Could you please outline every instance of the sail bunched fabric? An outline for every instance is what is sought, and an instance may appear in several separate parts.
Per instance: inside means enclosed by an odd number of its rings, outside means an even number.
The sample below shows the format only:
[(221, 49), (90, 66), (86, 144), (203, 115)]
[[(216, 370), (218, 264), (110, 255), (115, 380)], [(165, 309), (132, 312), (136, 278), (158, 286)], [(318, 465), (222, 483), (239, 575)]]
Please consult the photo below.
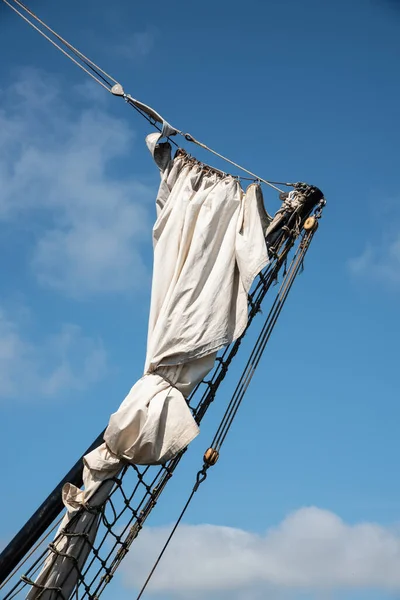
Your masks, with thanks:
[[(111, 417), (103, 444), (85, 456), (84, 490), (67, 483), (63, 490), (63, 501), (68, 511), (50, 549), (45, 566), (35, 583), (31, 579), (40, 567), (36, 560), (26, 575), (21, 576), (22, 586), (34, 585), (29, 597), (65, 600), (81, 586), (84, 590), (83, 598), (98, 598), (98, 593), (111, 579), (115, 570), (152, 509), (179, 461), (186, 446), (198, 433), (198, 427), (240, 343), (240, 310), (246, 282), (247, 258), (251, 254), (250, 247), (240, 250), (240, 241), (250, 244), (254, 237), (250, 234), (233, 239), (235, 280), (232, 284), (230, 265), (221, 277), (218, 292), (232, 300), (223, 329), (207, 315), (198, 296), (188, 294), (188, 289), (174, 290), (177, 279), (168, 280), (153, 313), (153, 301), (160, 278), (154, 277), (146, 364), (143, 377), (135, 384), (118, 410)], [(260, 268), (258, 281), (249, 297), (249, 324), (260, 309), (263, 298), (283, 267), (282, 297), (278, 292), (276, 300), (280, 308), (267, 317), (272, 329), (316, 229), (325, 201), (321, 191), (313, 186), (272, 181), (263, 179), (187, 134), (168, 125), (157, 111), (126, 94), (121, 85), (50, 28), (18, 0), (12, 1), (47, 30), (42, 31), (8, 1), (4, 0), (6, 4), (108, 91), (122, 98), (166, 137), (178, 134), (193, 143), (281, 193), (282, 207), (273, 219), (265, 212), (260, 186), (254, 183), (245, 191), (239, 186), (239, 180), (199, 163), (180, 150), (172, 160), (169, 144), (159, 144), (159, 133), (148, 137), (148, 145), (161, 172), (161, 183), (157, 201), (158, 221), (167, 229), (174, 221), (166, 208), (174, 204), (170, 198), (179, 179), (172, 177), (174, 166), (182, 158), (182, 169), (190, 165), (198, 170), (192, 192), (199, 193), (203, 180), (210, 178), (210, 187), (216, 186), (215, 175), (219, 183), (236, 181), (232, 198), (241, 197), (241, 209), (231, 217), (240, 225), (242, 234), (252, 229), (246, 221), (250, 207), (258, 206), (258, 218), (251, 220), (258, 234), (261, 221), (270, 262), (265, 273)], [(1, 578), (15, 571), (23, 552), (32, 547), (45, 529), (36, 527), (36, 538), (29, 521), (10, 543), (0, 557)], [(181, 229), (171, 227), (172, 239), (184, 240), (182, 253), (175, 256), (184, 265), (191, 264), (194, 272), (203, 268), (203, 255), (192, 251), (190, 224), (194, 222), (184, 202)], [(193, 317), (191, 310), (198, 316), (187, 323), (194, 325), (204, 318), (205, 329), (214, 322), (216, 336), (207, 340), (194, 337), (193, 350), (186, 346), (197, 327), (183, 327), (187, 316)], [(126, 495), (123, 488), (129, 486), (124, 478), (130, 473), (137, 475), (138, 486), (146, 492), (139, 504), (131, 503), (137, 486)], [(170, 239), (165, 240), (162, 227), (159, 240), (154, 235), (155, 277), (157, 246), (162, 259), (167, 259)], [(115, 526), (126, 510), (130, 511), (130, 523), (135, 522), (128, 534), (120, 535)], [(196, 395), (197, 381), (210, 387), (197, 406), (192, 405), (192, 396)], [(299, 243), (293, 259), (293, 270), (286, 271), (288, 253), (298, 237)], [(10, 561), (10, 552), (17, 547), (26, 527), (30, 528), (28, 543), (22, 545)], [(138, 465), (159, 465), (157, 474), (152, 481), (143, 478), (149, 468)], [(102, 541), (93, 545), (98, 527), (101, 523), (108, 530)], [(96, 575), (88, 584), (85, 580), (94, 561), (101, 565)], [(111, 537), (113, 548), (105, 559), (98, 552)], [(114, 505), (116, 490), (121, 496), (123, 510), (116, 515)], [(177, 336), (164, 339), (162, 328), (168, 324), (170, 334), (176, 324)], [(211, 348), (228, 346), (229, 340), (235, 342), (219, 356)], [(205, 198), (199, 213), (207, 227)], [(194, 290), (203, 286), (210, 292), (205, 276)], [(305, 220), (316, 205), (314, 215), (306, 227)], [(220, 315), (217, 294), (214, 294), (216, 314)], [(295, 188), (287, 194), (276, 185)], [(167, 295), (171, 304), (163, 313), (164, 301)], [(216, 367), (210, 379), (204, 379), (215, 363)], [(13, 598), (18, 585), (6, 596)], [(163, 281), (165, 273), (159, 267), (158, 273)], [(41, 513), (41, 508), (32, 516), (37, 520)], [(178, 316), (182, 306), (188, 313)], [(113, 513), (111, 520), (107, 520), (107, 510)], [(190, 199), (191, 209), (197, 204)], [(84, 563), (91, 550), (91, 559)], [(89, 591), (96, 585), (94, 595)], [(80, 573), (83, 563), (86, 571)]]
[(161, 133), (147, 135), (146, 143), (160, 171), (161, 179), (156, 202), (157, 217), (153, 230), (154, 264), (146, 359), (143, 377), (134, 385), (118, 409), (111, 417), (104, 436), (104, 443), (84, 457), (83, 490), (67, 483), (63, 490), (63, 501), (67, 510), (40, 574), (28, 595), (28, 600), (69, 598), (77, 583), (78, 575), (89, 553), (99, 525), (100, 511), (114, 484), (114, 479), (126, 464), (145, 465), (163, 464), (175, 457), (200, 433), (186, 399), (212, 368), (218, 351), (240, 337), (246, 328), (248, 317), (248, 293), (255, 278), (269, 262), (265, 238), (266, 231), (272, 220), (265, 209), (260, 184), (252, 183), (244, 191), (238, 179), (220, 172), (198, 161), (180, 148), (172, 159), (170, 142), (160, 142)]

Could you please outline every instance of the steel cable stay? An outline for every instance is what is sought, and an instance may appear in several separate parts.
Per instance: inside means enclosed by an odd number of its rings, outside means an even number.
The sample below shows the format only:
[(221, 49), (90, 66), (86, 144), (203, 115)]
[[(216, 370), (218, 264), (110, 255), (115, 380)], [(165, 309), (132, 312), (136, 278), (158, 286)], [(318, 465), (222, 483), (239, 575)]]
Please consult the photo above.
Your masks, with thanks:
[(154, 127), (162, 133), (166, 126), (166, 136), (173, 145), (178, 146), (172, 136), (176, 134), (183, 136), (185, 140), (195, 144), (251, 176), (251, 180), (261, 182), (280, 192), (283, 190), (276, 185), (282, 185), (288, 187), (295, 187), (294, 183), (272, 181), (263, 178), (221, 154), (200, 141), (190, 134), (181, 131), (170, 126), (157, 111), (137, 100), (130, 95), (125, 93), (122, 87), (115, 78), (110, 75), (50, 27), (20, 0), (2, 0), (9, 8), (49, 42), (65, 56), (81, 69), (95, 81), (114, 96), (121, 97)]
[(115, 79), (90, 59), (83, 54), (76, 48), (52, 29), (45, 23), (30, 9), (20, 0), (11, 0), (13, 2), (33, 18), (59, 41), (64, 45), (77, 57), (81, 59), (84, 64), (89, 68), (108, 85), (110, 89), (113, 85), (119, 83)]
[(31, 21), (12, 4), (13, 1), (15, 2), (16, 0), (3, 0), (3, 2), (21, 18), (26, 22), (34, 29), (44, 37), (48, 41), (75, 64), (89, 75), (93, 79), (100, 85), (108, 91), (110, 91), (109, 86), (99, 79), (85, 67), (74, 58), (65, 50), (53, 40), (36, 25)]

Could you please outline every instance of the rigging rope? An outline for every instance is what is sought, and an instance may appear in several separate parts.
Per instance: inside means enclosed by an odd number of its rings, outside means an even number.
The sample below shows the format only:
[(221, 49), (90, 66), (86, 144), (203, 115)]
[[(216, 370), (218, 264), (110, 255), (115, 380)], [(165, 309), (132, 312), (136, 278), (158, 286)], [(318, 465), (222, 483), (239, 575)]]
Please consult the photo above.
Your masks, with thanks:
[[(208, 468), (214, 464), (218, 458), (220, 449), (229, 431), (252, 378), (264, 352), (266, 345), (291, 288), (296, 277), (303, 264), (304, 257), (315, 230), (304, 235), (301, 243), (293, 258), (287, 274), (282, 283), (277, 297), (270, 311), (223, 417), (213, 440), (211, 448), (207, 452), (212, 451), (213, 455), (207, 459), (205, 453), (203, 468), (197, 473), (196, 482), (189, 497), (144, 584), (136, 600), (141, 598), (170, 542), (201, 483), (206, 479)], [(145, 118), (153, 126), (161, 132), (160, 124), (164, 125), (164, 120), (158, 113), (125, 93), (117, 81), (48, 26), (19, 0), (2, 0), (5, 4), (46, 39), (105, 89), (115, 95), (121, 96), (124, 100)], [(281, 193), (283, 191), (275, 185), (294, 186), (294, 184), (269, 181), (259, 177), (254, 173), (236, 163), (197, 140), (189, 134), (174, 129), (171, 135), (180, 134), (188, 141), (195, 144), (250, 175), (256, 180), (264, 183)], [(117, 555), (103, 582), (105, 586), (122, 559)], [(26, 16), (18, 8), (24, 11), (62, 44), (74, 57), (63, 48)], [(25, 585), (36, 585), (28, 578), (23, 575), (22, 580)], [(144, 520), (141, 516), (137, 520), (139, 531), (142, 526)], [(24, 562), (28, 559), (39, 546), (43, 539), (26, 558)], [(126, 541), (123, 548), (125, 553), (130, 545)], [(154, 505), (156, 499), (152, 494), (150, 503)], [(163, 486), (157, 492), (156, 498), (162, 492)], [(89, 588), (85, 586), (87, 594)], [(135, 530), (133, 540), (136, 535)], [(179, 456), (176, 463), (180, 460)]]
[(41, 537), (37, 543), (24, 558), (2, 583), (0, 585), (0, 591), (9, 582), (18, 571), (36, 551), (50, 535), (57, 527), (62, 521), (63, 517), (60, 517), (55, 523), (52, 528), (48, 531)]
[(98, 83), (104, 88), (108, 91), (110, 91), (110, 88), (106, 86), (103, 82), (98, 79), (87, 69), (71, 56), (53, 40), (48, 36), (38, 27), (33, 23), (7, 0), (2, 1), (8, 6), (18, 15), (46, 39), (66, 56), (80, 68), (84, 71)]
[[(274, 327), (295, 279), (302, 265), (304, 257), (307, 247), (303, 241), (292, 261), (293, 267), (290, 269), (272, 306), (243, 372), (233, 394), (230, 402), (211, 445), (214, 450), (219, 451), (224, 441), (236, 415), (243, 398), (258, 365)], [(310, 242), (314, 232), (311, 232)]]
[[(187, 141), (192, 142), (213, 154), (225, 161), (238, 168), (250, 175), (256, 180), (264, 183), (281, 193), (283, 193), (283, 190), (279, 188), (270, 181), (262, 178), (219, 153), (209, 147), (203, 143), (199, 141), (189, 134), (185, 134), (181, 133)], [(293, 184), (282, 183), (280, 185), (293, 186)]]
[(199, 471), (196, 478), (196, 482), (189, 497), (166, 541), (150, 572), (143, 585), (136, 599), (136, 600), (140, 600), (152, 577), (160, 562), (172, 539), (191, 502), (201, 483), (206, 479), (207, 475), (206, 469), (204, 466), (201, 471)]
[[(114, 78), (102, 69), (95, 63), (90, 59), (84, 55), (76, 48), (52, 29), (44, 22), (28, 7), (20, 0), (13, 0), (18, 6), (24, 10), (33, 18), (44, 27), (51, 33), (71, 51), (83, 61), (88, 66), (102, 78), (104, 82), (111, 87), (114, 84), (118, 83)], [(110, 83), (106, 78), (107, 78), (114, 83)]]
[(291, 264), (282, 283), (276, 298), (267, 317), (238, 383), (232, 395), (231, 400), (223, 416), (210, 448), (205, 452), (202, 469), (197, 474), (195, 484), (182, 510), (149, 573), (136, 599), (140, 600), (168, 547), (194, 496), (201, 484), (206, 479), (208, 469), (216, 463), (219, 457), (219, 452), (231, 427), (238, 410), (252, 378), (264, 352), (268, 341), (294, 281), (303, 264), (304, 258), (316, 230), (315, 228), (305, 234), (297, 250), (292, 259)]
[[(115, 573), (157, 502), (161, 494), (183, 456), (183, 452), (169, 463), (161, 467), (152, 482), (146, 483), (144, 476), (150, 468), (148, 467), (143, 471), (133, 466), (138, 478), (134, 490), (126, 495), (122, 487), (122, 476), (114, 478), (115, 487), (102, 511), (102, 526), (106, 529), (97, 546), (91, 543), (92, 558), (84, 569), (78, 571), (79, 581), (75, 591), (76, 598), (97, 600)], [(158, 565), (201, 482), (205, 480), (208, 468), (216, 463), (219, 456), (219, 451), (236, 415), (244, 394), (243, 388), (247, 381), (246, 389), (268, 341), (271, 329), (275, 324), (295, 278), (302, 266), (304, 258), (316, 229), (316, 225), (311, 229), (305, 227), (298, 246), (292, 257), (288, 268), (284, 267), (283, 281), (257, 341), (256, 346), (245, 368), (222, 418), (221, 423), (214, 437), (213, 446), (208, 449), (204, 456), (202, 471), (198, 472), (195, 485), (181, 513), (140, 593), (139, 599), (143, 593)], [(270, 287), (276, 279), (282, 266), (286, 264), (288, 254), (300, 233), (298, 220), (295, 213), (292, 219), (294, 223), (292, 229), (284, 228), (284, 246), (278, 243), (276, 256), (265, 272), (260, 273), (258, 282), (249, 296), (249, 309), (247, 330), (255, 315), (260, 312), (261, 304)], [(202, 381), (208, 388), (195, 408), (191, 406), (192, 396), (187, 401), (198, 424), (214, 399), (216, 390), (224, 378), (231, 360), (236, 354), (243, 336), (234, 342), (218, 359), (218, 365), (210, 381)], [(9, 592), (5, 597), (10, 600), (28, 585), (41, 589), (32, 578), (46, 559), (47, 550), (31, 566), (29, 570)], [(139, 504), (131, 506), (131, 502), (140, 486), (145, 486), (146, 492)], [(109, 534), (113, 538), (113, 545), (105, 558), (101, 558), (100, 551), (107, 542)], [(124, 514), (131, 515), (122, 532), (113, 530)], [(314, 223), (320, 218), (325, 201), (320, 201), (314, 213)], [(121, 493), (122, 504), (120, 509), (114, 508), (112, 495)], [(253, 370), (249, 373), (248, 368), (251, 357)], [(108, 505), (110, 512), (108, 518), (105, 513)], [(83, 589), (83, 595), (78, 595), (78, 588)], [(63, 597), (57, 590), (56, 597)], [(71, 563), (71, 570), (76, 567)], [(192, 394), (196, 393), (197, 387)]]
[[(116, 80), (51, 28), (20, 0), (3, 0), (3, 2), (64, 55), (86, 73), (95, 81), (110, 93), (124, 98), (126, 102), (141, 114), (152, 126), (161, 132), (161, 128), (157, 124), (158, 118), (160, 123), (164, 122), (163, 118), (154, 110), (126, 94)], [(292, 188), (295, 184), (282, 182), (274, 182), (260, 177), (251, 171), (224, 156), (198, 140), (191, 135), (175, 129), (175, 132), (183, 136), (185, 140), (195, 144), (244, 172), (252, 176), (256, 181), (261, 182), (280, 192), (284, 191), (275, 184), (281, 185)], [(18, 9), (15, 7), (17, 6), (26, 13), (52, 35), (75, 56), (70, 54)], [(120, 88), (122, 93), (115, 93), (112, 88)], [(168, 135), (168, 139), (177, 146), (177, 144)], [(83, 64), (80, 63), (74, 56), (81, 60)]]

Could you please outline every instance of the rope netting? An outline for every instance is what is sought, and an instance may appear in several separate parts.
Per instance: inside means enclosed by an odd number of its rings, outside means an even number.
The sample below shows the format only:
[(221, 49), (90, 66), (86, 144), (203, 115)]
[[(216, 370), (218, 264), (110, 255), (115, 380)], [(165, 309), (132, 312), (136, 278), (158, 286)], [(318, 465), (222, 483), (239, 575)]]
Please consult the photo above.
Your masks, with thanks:
[[(112, 478), (112, 488), (105, 503), (100, 507), (82, 509), (62, 532), (64, 536), (77, 537), (86, 540), (79, 550), (88, 560), (81, 560), (81, 555), (65, 555), (63, 559), (69, 561), (66, 577), (73, 572), (77, 583), (71, 598), (96, 600), (111, 580), (159, 499), (168, 482), (174, 473), (185, 452), (185, 451), (163, 466), (153, 467), (126, 466), (117, 477)], [(249, 302), (247, 330), (260, 310), (267, 293), (281, 274), (281, 281), (271, 305), (255, 347), (228, 405), (213, 442), (215, 448), (219, 449), (237, 412), (238, 408), (295, 278), (302, 267), (305, 256), (317, 227), (317, 220), (321, 215), (323, 204), (314, 209), (315, 225), (310, 229), (300, 229), (309, 213), (300, 217), (294, 213), (275, 243), (273, 260), (258, 277), (248, 298)], [(29, 567), (24, 567), (25, 573), (21, 576), (21, 565), (7, 584), (4, 600), (10, 600), (15, 597), (25, 597), (33, 585), (39, 591), (38, 597), (54, 600), (68, 600), (58, 586), (41, 588), (35, 581), (49, 553), (63, 556), (57, 548), (54, 540), (46, 549), (43, 544), (31, 558), (32, 562)], [(201, 382), (188, 399), (189, 406), (198, 425), (202, 421), (228, 371), (229, 365), (239, 350), (244, 334), (218, 355), (214, 369), (208, 379)], [(69, 533), (68, 529), (83, 511), (92, 514), (98, 525), (97, 534), (94, 539), (84, 529), (77, 533)]]
[[(45, 548), (46, 541), (59, 524), (52, 526), (42, 541), (25, 556), (1, 587), (5, 592), (4, 600), (10, 600), (15, 597), (25, 597), (32, 588), (37, 590), (36, 599), (53, 600), (69, 600), (69, 598), (97, 600), (111, 580), (152, 511), (184, 455), (185, 451), (161, 467), (125, 466), (118, 476), (104, 482), (110, 489), (104, 504), (92, 507), (85, 505), (59, 535), (68, 538), (72, 549), (75, 537), (79, 551), (62, 554), (55, 539)], [(273, 300), (257, 340), (237, 384), (213, 439), (209, 462), (204, 456), (204, 463), (191, 494), (155, 565), (140, 591), (141, 596), (187, 507), (200, 484), (205, 479), (208, 467), (214, 464), (271, 334), (294, 280), (302, 267), (305, 256), (317, 227), (317, 220), (321, 215), (325, 200), (305, 210), (295, 210), (273, 236), (273, 244), (268, 248), (272, 259), (268, 266), (258, 277), (248, 298), (248, 329), (257, 315), (268, 292), (281, 275), (282, 281)], [(159, 131), (168, 125), (156, 111), (125, 93), (117, 81), (48, 26), (20, 0), (2, 0), (5, 4), (83, 71), (113, 95), (120, 96)], [(215, 397), (242, 342), (243, 335), (218, 355), (211, 376), (199, 384), (187, 400), (196, 422), (200, 424)], [(169, 126), (173, 131), (172, 135), (179, 134), (187, 141), (196, 144), (261, 182), (284, 194), (276, 184), (294, 188), (308, 195), (311, 186), (266, 180), (215, 151), (193, 137)], [(69, 563), (57, 585), (44, 587), (35, 582), (47, 558), (52, 555)], [(62, 590), (64, 583), (72, 574), (75, 583), (73, 592), (66, 597)], [(87, 516), (87, 530), (83, 527), (77, 532), (73, 530), (74, 520), (80, 519), (84, 512)], [(310, 228), (301, 229), (313, 209), (314, 223)], [(8, 573), (17, 562), (22, 553), (15, 560)], [(93, 522), (97, 533), (93, 535)]]

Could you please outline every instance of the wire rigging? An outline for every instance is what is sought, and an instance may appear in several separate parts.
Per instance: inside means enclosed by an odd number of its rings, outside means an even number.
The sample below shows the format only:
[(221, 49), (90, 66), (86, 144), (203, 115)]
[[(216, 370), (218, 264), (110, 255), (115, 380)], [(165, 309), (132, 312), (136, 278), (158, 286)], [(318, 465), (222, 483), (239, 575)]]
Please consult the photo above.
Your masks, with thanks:
[[(84, 55), (76, 48), (51, 28), (44, 22), (28, 7), (20, 0), (13, 0), (15, 4), (16, 4), (25, 11), (53, 35), (71, 51), (91, 68), (101, 77), (100, 73), (104, 76), (102, 80), (110, 86), (118, 83), (115, 79), (90, 59)], [(107, 80), (110, 80), (114, 83), (111, 83)]]
[[(288, 239), (286, 254), (282, 253), (276, 264), (276, 277), (283, 263), (285, 266), (283, 280), (278, 292), (216, 432), (210, 449), (214, 454), (215, 458), (204, 456), (203, 467), (197, 474), (194, 486), (177, 520), (138, 595), (137, 600), (141, 598), (201, 483), (206, 479), (208, 468), (215, 463), (265, 349), (271, 334), (296, 277), (302, 267), (305, 255), (317, 228), (302, 233), (300, 242), (286, 271), (287, 254), (300, 234), (298, 227), (294, 227), (294, 240)], [(125, 505), (124, 512), (129, 507), (135, 520), (125, 540), (121, 543), (122, 533), (114, 534), (103, 510), (104, 526), (118, 540), (105, 561), (100, 559), (98, 551), (91, 545), (93, 556), (92, 561), (79, 576), (79, 584), (84, 587), (84, 597), (97, 598), (111, 579), (115, 571), (142, 527), (181, 458), (183, 453), (168, 465), (164, 465), (154, 479), (153, 484), (146, 484), (141, 473), (137, 470), (139, 481), (147, 490), (142, 503), (148, 499), (143, 508), (130, 509), (130, 501), (123, 492), (121, 483), (123, 479), (115, 479), (116, 487), (123, 495)], [(106, 90), (114, 95), (120, 96), (160, 132), (164, 131), (165, 122), (157, 112), (125, 93), (117, 81), (47, 25), (19, 0), (2, 0), (6, 5)], [(197, 422), (201, 421), (203, 415), (214, 398), (216, 389), (225, 376), (230, 361), (240, 344), (240, 337), (230, 350), (226, 349), (220, 360), (221, 372), (216, 369), (217, 376), (215, 380), (209, 383), (209, 390), (193, 412)], [(170, 128), (174, 133), (165, 136), (177, 146), (171, 135), (178, 134), (183, 136), (186, 141), (193, 143), (248, 174), (255, 180), (266, 184), (279, 192), (283, 192), (277, 185), (294, 187), (295, 184), (270, 181), (262, 178), (212, 149), (189, 134)], [(271, 269), (268, 280), (262, 273), (253, 295), (257, 294), (254, 301), (249, 297), (250, 307), (249, 322), (260, 309), (259, 305), (272, 282), (275, 271)], [(99, 561), (104, 572), (93, 596), (90, 590), (99, 574), (96, 574), (91, 583), (85, 584), (85, 577), (95, 560)], [(43, 562), (44, 554), (32, 565), (29, 576), (21, 576), (22, 585), (36, 585), (31, 578)], [(56, 526), (54, 526), (26, 557), (18, 567), (19, 569), (37, 549)], [(119, 518), (116, 513), (111, 500), (112, 492), (107, 500), (115, 514), (114, 526)], [(108, 567), (107, 562), (112, 556), (118, 542), (121, 546)], [(19, 592), (18, 583), (7, 597), (11, 598)], [(16, 568), (3, 585), (13, 578)], [(57, 41), (52, 40), (50, 33)]]
[[(317, 227), (325, 201), (321, 201), (314, 212), (312, 228), (304, 226), (304, 232), (300, 234), (300, 223), (295, 213), (291, 218), (292, 227), (285, 227), (282, 231), (283, 238), (277, 247), (273, 260), (264, 272), (260, 273), (258, 282), (249, 296), (248, 328), (256, 315), (260, 312), (262, 301), (283, 267), (283, 279), (271, 308), (258, 337), (253, 351), (243, 371), (213, 439), (212, 445), (204, 454), (203, 467), (198, 473), (194, 487), (137, 598), (141, 598), (181, 521), (201, 483), (206, 479), (208, 468), (216, 463), (219, 456), (219, 452), (236, 415), (245, 392), (264, 351), (270, 335), (293, 283), (303, 264), (304, 258)], [(123, 489), (122, 480), (127, 474), (127, 466), (121, 475), (114, 478), (115, 486), (101, 512), (102, 525), (105, 531), (97, 545), (90, 541), (92, 556), (84, 568), (78, 568), (78, 577), (79, 581), (75, 590), (76, 598), (97, 600), (113, 577), (118, 567), (141, 530), (146, 520), (155, 506), (161, 494), (183, 456), (184, 450), (180, 455), (162, 467), (151, 481), (146, 482), (144, 478), (149, 469), (142, 470), (133, 465), (128, 468), (135, 471), (137, 480), (134, 490), (126, 494)], [(211, 380), (202, 382), (208, 389), (192, 410), (194, 418), (199, 423), (214, 399), (216, 391), (226, 374), (231, 360), (236, 354), (243, 336), (222, 352)], [(44, 551), (6, 596), (10, 600), (28, 585), (42, 589), (32, 578), (46, 559), (47, 551)], [(132, 504), (137, 490), (144, 486), (146, 492), (139, 504)], [(300, 235), (299, 243), (290, 261), (290, 265), (286, 267), (288, 254)], [(116, 511), (114, 507), (115, 494), (121, 494), (121, 508)], [(118, 530), (118, 525), (123, 515), (130, 515), (127, 524)], [(101, 555), (112, 537), (113, 542), (105, 557)], [(76, 567), (76, 563), (71, 559), (71, 573)], [(62, 593), (56, 589), (56, 598), (63, 598)], [(187, 400), (191, 407), (192, 394)], [(53, 551), (60, 554), (52, 543)]]
[[(219, 451), (231, 427), (238, 410), (249, 385), (264, 352), (268, 341), (294, 281), (301, 267), (307, 247), (303, 242), (296, 253), (289, 268), (287, 276), (284, 280), (277, 296), (271, 308), (267, 318), (254, 346), (240, 379), (237, 385), (218, 429), (212, 442), (211, 446), (214, 450)], [(312, 237), (314, 232), (309, 235)]]
[[(117, 80), (110, 75), (51, 28), (20, 0), (3, 0), (3, 2), (28, 24), (75, 64), (106, 90), (114, 95), (123, 97), (125, 101), (144, 117), (154, 127), (161, 132), (162, 130), (157, 123), (157, 119), (154, 115), (160, 116), (154, 110), (124, 93)], [(257, 182), (261, 182), (281, 193), (284, 191), (275, 185), (278, 184), (288, 187), (293, 187), (295, 184), (282, 182), (273, 182), (263, 178), (214, 150), (191, 135), (175, 129), (176, 133), (183, 136), (185, 140), (195, 144), (249, 175)], [(17, 8), (16, 6), (25, 12), (50, 34), (56, 38), (60, 44), (55, 41), (44, 31)], [(120, 87), (123, 92), (117, 94), (113, 93), (113, 87)], [(179, 145), (168, 135), (168, 139), (176, 146)], [(65, 48), (60, 45), (61, 43)]]
[(157, 568), (172, 539), (184, 516), (192, 500), (200, 485), (205, 479), (207, 474), (204, 468), (197, 475), (196, 482), (188, 499), (180, 514), (173, 527), (164, 545), (146, 579), (136, 599), (136, 600), (140, 600)]
[[(189, 134), (182, 134), (188, 142), (192, 142), (225, 161), (245, 172), (253, 177), (257, 181), (261, 182), (267, 185), (281, 193), (284, 191), (278, 187), (268, 180), (262, 178), (258, 176), (254, 173), (231, 160), (199, 141)], [(292, 186), (293, 184), (280, 183), (283, 185)]]
[(38, 27), (33, 23), (7, 0), (3, 0), (3, 2), (32, 27), (73, 62), (104, 88), (108, 91), (110, 91), (109, 87), (108, 87), (99, 79), (97, 77), (71, 56), (60, 46), (55, 42)]
[(197, 473), (195, 484), (185, 504), (146, 579), (136, 599), (140, 600), (156, 570), (188, 508), (201, 484), (206, 479), (208, 469), (217, 462), (221, 447), (230, 429), (247, 389), (265, 350), (267, 343), (295, 279), (301, 268), (307, 251), (315, 232), (314, 229), (305, 233), (291, 261), (274, 302), (259, 335), (225, 412), (209, 449), (204, 456), (203, 468)]

